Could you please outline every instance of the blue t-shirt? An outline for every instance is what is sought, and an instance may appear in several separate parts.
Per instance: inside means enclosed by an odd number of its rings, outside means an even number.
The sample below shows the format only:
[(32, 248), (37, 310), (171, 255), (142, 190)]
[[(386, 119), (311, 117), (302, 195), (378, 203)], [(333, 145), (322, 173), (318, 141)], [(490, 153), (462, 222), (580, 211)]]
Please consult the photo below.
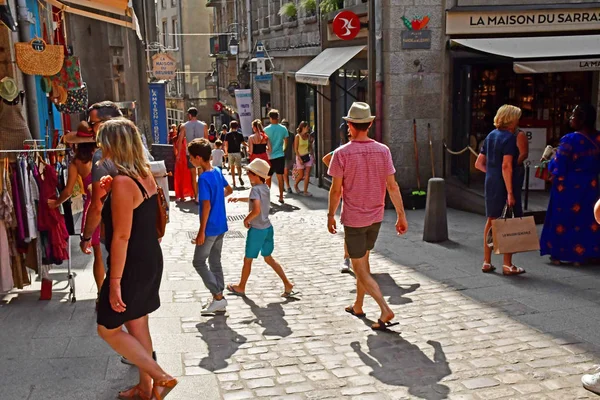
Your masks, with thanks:
[[(284, 140), (288, 137), (288, 133), (287, 129), (283, 126), (279, 124), (272, 124), (263, 129), (270, 140), (271, 146), (271, 153), (268, 159), (275, 159), (280, 158), (285, 156), (284, 149)], [(291, 145), (289, 142), (287, 146)]]
[(207, 200), (210, 201), (211, 207), (209, 216), (207, 222), (205, 233), (206, 236), (218, 236), (228, 231), (225, 202), (224, 189), (229, 185), (219, 168), (214, 168), (213, 170), (201, 173), (198, 182), (199, 204), (199, 215), (202, 216), (202, 202)]

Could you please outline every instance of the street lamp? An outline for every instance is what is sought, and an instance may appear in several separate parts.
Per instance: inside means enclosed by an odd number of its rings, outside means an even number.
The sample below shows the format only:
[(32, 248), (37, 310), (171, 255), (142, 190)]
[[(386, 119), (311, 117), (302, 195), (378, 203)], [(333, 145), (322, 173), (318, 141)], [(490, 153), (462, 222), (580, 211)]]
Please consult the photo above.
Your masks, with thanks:
[(239, 42), (235, 36), (234, 36), (230, 39), (229, 46), (229, 51), (231, 55), (237, 56), (239, 51)]

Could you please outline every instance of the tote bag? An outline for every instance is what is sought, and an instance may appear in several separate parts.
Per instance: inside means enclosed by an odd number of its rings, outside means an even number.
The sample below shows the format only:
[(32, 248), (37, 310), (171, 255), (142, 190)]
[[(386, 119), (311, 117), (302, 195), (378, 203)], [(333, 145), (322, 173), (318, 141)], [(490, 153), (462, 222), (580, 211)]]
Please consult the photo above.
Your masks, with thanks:
[(523, 252), (536, 251), (540, 250), (539, 240), (534, 218), (533, 216), (517, 218), (513, 216), (507, 219), (507, 212), (512, 213), (512, 209), (505, 208), (502, 217), (492, 221), (492, 233), (494, 249), (495, 254), (519, 253)]

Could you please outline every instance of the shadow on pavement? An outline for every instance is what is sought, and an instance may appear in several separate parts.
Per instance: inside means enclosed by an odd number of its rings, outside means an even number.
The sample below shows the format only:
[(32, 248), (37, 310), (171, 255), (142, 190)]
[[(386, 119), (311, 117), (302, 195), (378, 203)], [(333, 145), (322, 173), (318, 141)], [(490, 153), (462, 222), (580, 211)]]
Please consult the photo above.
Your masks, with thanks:
[(292, 302), (297, 301), (297, 299), (289, 298), (282, 302), (276, 303), (269, 303), (266, 308), (259, 307), (254, 301), (244, 296), (242, 298), (245, 303), (250, 306), (252, 312), (257, 318), (252, 320), (248, 320), (243, 322), (245, 324), (257, 323), (265, 329), (263, 333), (264, 336), (273, 336), (286, 337), (291, 335), (292, 331), (289, 327), (287, 322), (284, 317), (285, 313), (283, 309), (283, 305)]
[(179, 209), (181, 212), (191, 214), (198, 214), (198, 205), (196, 204), (192, 201), (187, 201), (185, 202), (179, 202), (175, 203), (175, 207)]
[(389, 273), (376, 273), (372, 275), (373, 277), (379, 285), (382, 293), (386, 297), (388, 297), (388, 303), (392, 305), (400, 305), (412, 303), (412, 299), (404, 297), (402, 297), (419, 289), (421, 284), (412, 284), (406, 288), (399, 286), (391, 276)]
[(231, 358), (237, 351), (242, 344), (246, 343), (246, 338), (236, 332), (227, 325), (227, 315), (216, 315), (204, 322), (196, 325), (196, 326), (203, 339), (207, 344), (208, 348), (208, 355), (200, 361), (199, 366), (202, 368), (212, 372), (225, 368), (229, 365), (225, 360)]
[(367, 340), (368, 351), (363, 350), (359, 342), (355, 341), (350, 344), (363, 363), (372, 369), (370, 375), (384, 384), (407, 387), (411, 395), (422, 399), (435, 400), (446, 399), (450, 391), (448, 387), (437, 382), (452, 373), (440, 343), (435, 341), (426, 342), (434, 349), (434, 356), (433, 361), (415, 345), (402, 338), (401, 334), (394, 332), (377, 332), (377, 335), (370, 335)]
[(285, 204), (278, 204), (271, 202), (271, 206), (269, 214), (271, 215), (275, 214), (279, 212), (291, 212), (300, 210), (300, 208), (287, 203)]

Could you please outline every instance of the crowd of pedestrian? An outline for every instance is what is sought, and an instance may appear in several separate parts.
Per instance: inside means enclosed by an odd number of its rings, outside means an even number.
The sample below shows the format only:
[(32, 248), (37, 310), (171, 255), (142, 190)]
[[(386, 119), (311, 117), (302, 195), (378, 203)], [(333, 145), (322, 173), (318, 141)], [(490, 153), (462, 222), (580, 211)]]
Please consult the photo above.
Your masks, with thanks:
[[(159, 292), (163, 267), (162, 253), (155, 223), (158, 210), (158, 189), (148, 165), (150, 156), (135, 125), (123, 117), (115, 103), (103, 102), (90, 107), (88, 120), (65, 140), (75, 146), (75, 157), (69, 168), (69, 178), (63, 193), (48, 206), (57, 207), (69, 197), (78, 176), (84, 181), (87, 198), (82, 226), (81, 250), (94, 254), (94, 275), (98, 289), (97, 312), (98, 334), (127, 362), (139, 367), (139, 384), (118, 394), (120, 398), (163, 399), (178, 383), (156, 362), (147, 316), (160, 307)], [(284, 203), (284, 191), (309, 196), (309, 180), (315, 157), (309, 123), (301, 121), (294, 135), (276, 109), (269, 112), (270, 125), (264, 128), (260, 119), (252, 122), (252, 133), (246, 141), (236, 120), (222, 127), (220, 132), (198, 119), (198, 110), (189, 108), (187, 123), (172, 127), (169, 137), (174, 146), (176, 200), (190, 198), (198, 204), (199, 226), (192, 263), (212, 297), (200, 312), (206, 314), (224, 312), (228, 306), (226, 294), (246, 297), (253, 261), (261, 255), (282, 281), (282, 297), (293, 297), (299, 293), (273, 255), (275, 248), (275, 230), (269, 218), (272, 176), (277, 175), (279, 203)], [(409, 230), (401, 194), (395, 178), (396, 170), (388, 147), (369, 138), (368, 133), (374, 119), (367, 104), (358, 102), (352, 105), (340, 129), (341, 147), (322, 158), (332, 179), (327, 216), (327, 230), (334, 235), (338, 230), (336, 214), (342, 200), (341, 223), (344, 227), (344, 261), (341, 272), (353, 271), (356, 277), (356, 298), (344, 311), (363, 319), (365, 294), (370, 295), (381, 309), (372, 330), (387, 330), (398, 323), (370, 270), (370, 253), (374, 249), (383, 219), (386, 193), (397, 212), (396, 231), (401, 236)], [(591, 105), (579, 105), (569, 121), (574, 132), (563, 137), (548, 167), (553, 183), (548, 212), (541, 239), (541, 255), (550, 255), (552, 263), (577, 265), (600, 259), (600, 202), (598, 198), (598, 175), (600, 171), (600, 136), (595, 128), (596, 112)], [(495, 128), (485, 139), (475, 166), (486, 174), (485, 195), (487, 221), (484, 230), (484, 273), (494, 272), (489, 238), (492, 222), (510, 210), (515, 217), (522, 216), (521, 193), (528, 150), (526, 137), (518, 127), (521, 114), (520, 108), (506, 105), (499, 109), (494, 121)], [(248, 202), (248, 213), (243, 222), (248, 231), (240, 276), (238, 282), (226, 284), (221, 259), (225, 234), (228, 230), (226, 199), (230, 202)], [(514, 264), (512, 254), (503, 254), (503, 275), (520, 275), (526, 271)], [(586, 389), (600, 393), (600, 373), (582, 377)], [(234, 190), (244, 187), (243, 170), (251, 187), (248, 197), (234, 195)], [(247, 149), (249, 163), (242, 166), (242, 149)], [(223, 174), (227, 164), (231, 175), (232, 186)], [(293, 190), (290, 185), (289, 174), (294, 178)]]

